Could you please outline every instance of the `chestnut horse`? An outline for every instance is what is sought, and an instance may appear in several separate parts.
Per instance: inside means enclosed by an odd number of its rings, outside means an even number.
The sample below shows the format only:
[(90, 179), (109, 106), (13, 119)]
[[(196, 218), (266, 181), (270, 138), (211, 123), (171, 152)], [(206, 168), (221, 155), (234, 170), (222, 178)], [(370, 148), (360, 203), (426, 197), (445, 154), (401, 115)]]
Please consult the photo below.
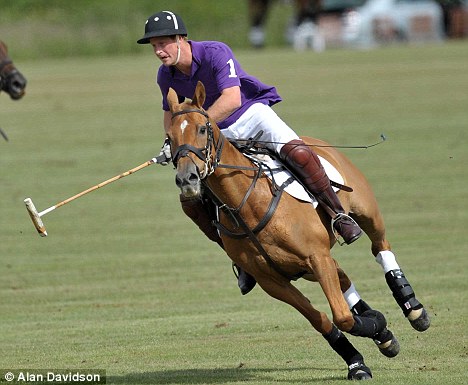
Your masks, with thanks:
[(16, 100), (21, 99), (24, 95), (27, 81), (24, 77), (15, 67), (12, 61), (8, 56), (8, 52), (6, 44), (0, 40), (0, 91), (4, 91), (9, 94), (11, 99)]
[[(219, 208), (217, 224), (225, 251), (234, 262), (254, 277), (263, 290), (271, 296), (296, 308), (327, 341), (330, 346), (348, 363), (348, 379), (371, 379), (371, 371), (364, 363), (363, 357), (353, 346), (341, 331), (347, 332), (355, 336), (368, 337), (375, 341), (384, 355), (394, 357), (399, 351), (398, 341), (386, 327), (386, 321), (383, 315), (367, 306), (364, 312), (352, 314), (343, 294), (351, 287), (351, 282), (329, 253), (336, 240), (326, 215), (320, 208), (314, 209), (312, 204), (297, 199), (288, 194), (282, 194), (271, 180), (259, 171), (259, 167), (246, 157), (231, 143), (227, 141), (216, 124), (202, 108), (206, 96), (203, 84), (199, 81), (192, 100), (180, 103), (175, 90), (169, 89), (168, 101), (172, 115), (172, 121), (167, 135), (170, 140), (173, 162), (177, 170), (176, 182), (185, 198), (200, 199), (201, 195), (209, 196)], [(390, 245), (386, 239), (383, 220), (370, 187), (364, 176), (336, 149), (328, 147), (316, 147), (317, 153), (331, 163), (342, 175), (345, 183), (353, 188), (353, 193), (338, 193), (344, 208), (350, 212), (371, 240), (374, 255), (383, 250), (390, 250)], [(301, 277), (319, 283), (329, 303), (333, 318), (333, 323), (324, 312), (316, 310), (310, 302), (290, 281)], [(309, 145), (324, 145), (325, 143), (316, 139), (304, 138)], [(420, 309), (418, 316), (426, 312)]]

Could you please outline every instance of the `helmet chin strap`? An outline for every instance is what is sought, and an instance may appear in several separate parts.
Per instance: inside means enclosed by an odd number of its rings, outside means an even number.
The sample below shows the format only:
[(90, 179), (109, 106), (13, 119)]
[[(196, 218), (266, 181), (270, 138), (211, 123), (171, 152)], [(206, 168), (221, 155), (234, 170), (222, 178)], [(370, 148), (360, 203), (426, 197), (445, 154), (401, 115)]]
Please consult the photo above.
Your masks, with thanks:
[(177, 49), (177, 57), (175, 63), (172, 65), (177, 66), (178, 63), (180, 59), (180, 55), (181, 51), (180, 46), (180, 42), (179, 38), (180, 39), (179, 35), (176, 35)]

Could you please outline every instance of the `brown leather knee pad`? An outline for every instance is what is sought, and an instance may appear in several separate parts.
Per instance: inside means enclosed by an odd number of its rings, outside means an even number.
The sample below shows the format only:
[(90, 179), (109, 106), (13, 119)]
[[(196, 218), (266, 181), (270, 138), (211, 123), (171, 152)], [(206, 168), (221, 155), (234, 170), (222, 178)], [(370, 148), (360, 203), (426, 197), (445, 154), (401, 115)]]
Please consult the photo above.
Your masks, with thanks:
[(326, 190), (330, 185), (328, 177), (317, 155), (300, 139), (296, 139), (289, 142), (282, 147), (280, 152), (280, 156), (292, 169), (291, 171), (297, 175), (300, 179), (312, 193), (319, 194)]

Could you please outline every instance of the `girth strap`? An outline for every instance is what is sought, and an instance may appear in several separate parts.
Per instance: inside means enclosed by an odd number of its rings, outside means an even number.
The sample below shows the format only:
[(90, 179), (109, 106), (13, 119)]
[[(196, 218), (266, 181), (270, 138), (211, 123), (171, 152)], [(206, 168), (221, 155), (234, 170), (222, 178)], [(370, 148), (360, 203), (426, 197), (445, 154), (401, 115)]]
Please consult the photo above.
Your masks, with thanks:
[(259, 252), (264, 258), (268, 265), (279, 274), (284, 277), (291, 279), (297, 279), (300, 277), (291, 277), (282, 269), (276, 264), (275, 264), (254, 233), (248, 226), (240, 215), (237, 215), (236, 218), (238, 222), (245, 232), (250, 240), (255, 246)]
[[(294, 177), (290, 177), (276, 190), (274, 192), (267, 211), (263, 217), (254, 229), (250, 229), (246, 224), (248, 231), (241, 233), (235, 233), (229, 230), (223, 225), (220, 222), (216, 221), (213, 223), (219, 231), (234, 239), (240, 239), (248, 237), (250, 233), (256, 234), (260, 232), (268, 223), (271, 219), (278, 205), (281, 198), (282, 194), (286, 187), (294, 181)], [(229, 214), (233, 216), (237, 221), (240, 225), (239, 218), (243, 219), (242, 218), (237, 210), (230, 210), (226, 208), (226, 210), (229, 210)], [(222, 210), (226, 206), (221, 205), (219, 206)]]
[(287, 186), (295, 180), (294, 177), (290, 177), (280, 186), (275, 190), (266, 213), (262, 219), (253, 230), (251, 229), (240, 214), (239, 211), (227, 208), (211, 190), (207, 188), (205, 192), (216, 204), (220, 209), (224, 209), (232, 217), (236, 224), (242, 228), (243, 232), (239, 233), (235, 233), (229, 230), (218, 221), (213, 221), (214, 226), (222, 233), (232, 238), (237, 239), (249, 238), (271, 268), (281, 275), (292, 280), (296, 280), (302, 276), (305, 272), (292, 277), (283, 270), (277, 265), (276, 265), (260, 242), (256, 234), (264, 228), (271, 219), (278, 205), (284, 190)]

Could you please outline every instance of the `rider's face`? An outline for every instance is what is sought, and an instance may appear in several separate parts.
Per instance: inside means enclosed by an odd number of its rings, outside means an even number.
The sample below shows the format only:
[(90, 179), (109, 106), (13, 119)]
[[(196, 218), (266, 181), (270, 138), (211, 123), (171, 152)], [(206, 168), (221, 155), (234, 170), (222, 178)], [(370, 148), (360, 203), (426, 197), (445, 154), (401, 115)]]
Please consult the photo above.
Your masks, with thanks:
[(174, 65), (177, 60), (177, 54), (178, 50), (177, 43), (178, 36), (164, 36), (160, 37), (154, 37), (150, 39), (150, 43), (153, 47), (154, 52), (156, 56), (160, 59), (163, 65), (167, 66)]

